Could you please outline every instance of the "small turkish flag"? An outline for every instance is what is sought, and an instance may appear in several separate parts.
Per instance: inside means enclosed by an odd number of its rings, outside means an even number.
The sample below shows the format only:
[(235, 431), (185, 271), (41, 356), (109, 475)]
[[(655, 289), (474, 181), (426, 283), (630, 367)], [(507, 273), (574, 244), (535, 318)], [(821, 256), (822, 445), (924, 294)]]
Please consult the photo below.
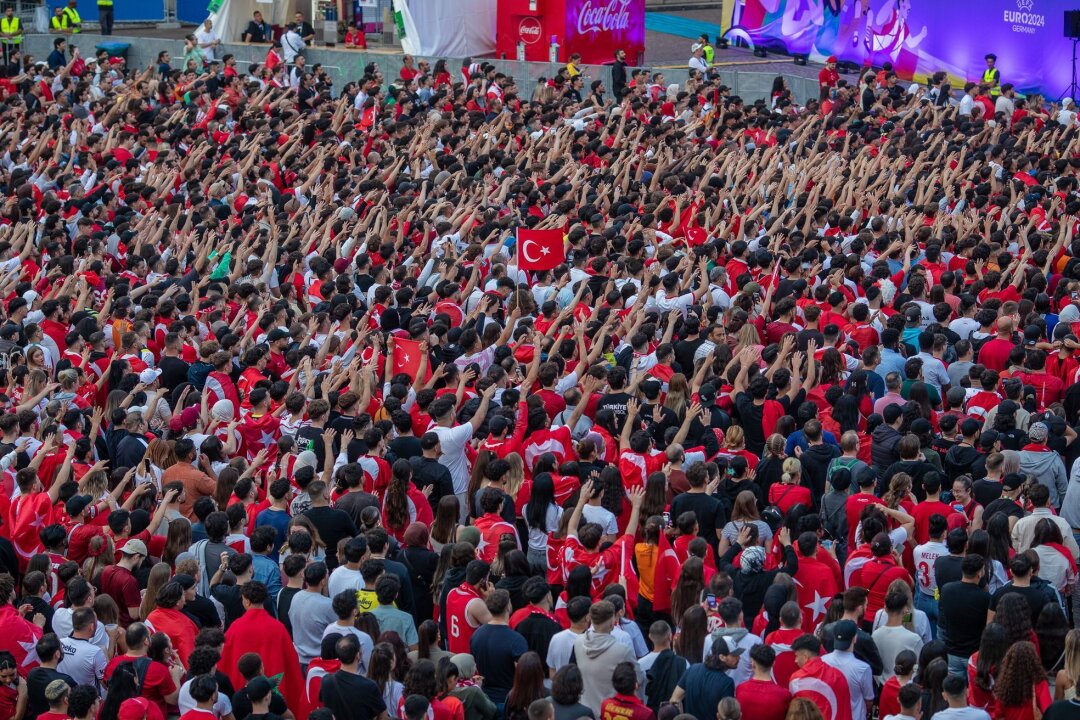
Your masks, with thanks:
[[(416, 380), (421, 380), (417, 376), (422, 356), (421, 343), (415, 340), (404, 338), (394, 338), (393, 357), (392, 369), (394, 374), (404, 373), (409, 375)], [(426, 369), (423, 381), (429, 380), (431, 374), (430, 361)]]
[(522, 270), (547, 270), (552, 269), (564, 262), (566, 257), (562, 231), (557, 229), (547, 230), (534, 230), (518, 229), (517, 239), (518, 268)]

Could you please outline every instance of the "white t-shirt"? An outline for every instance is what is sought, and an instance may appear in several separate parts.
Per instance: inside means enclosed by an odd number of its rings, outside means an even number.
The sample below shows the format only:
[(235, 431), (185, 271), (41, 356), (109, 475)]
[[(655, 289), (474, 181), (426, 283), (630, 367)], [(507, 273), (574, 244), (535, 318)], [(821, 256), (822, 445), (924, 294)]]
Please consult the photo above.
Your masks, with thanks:
[(950, 708), (937, 712), (932, 716), (932, 720), (990, 720), (990, 715), (983, 709), (968, 706), (959, 708)]
[(470, 473), (469, 464), (465, 454), (465, 447), (473, 435), (473, 427), (471, 422), (453, 427), (438, 426), (432, 429), (439, 437), (442, 453), (438, 460), (442, 464), (448, 469), (452, 477), (455, 494), (461, 495), (467, 492)]
[(615, 515), (601, 506), (587, 505), (583, 507), (582, 514), (586, 522), (598, 524), (602, 527), (604, 535), (617, 535), (618, 531), (617, 520)]
[[(548, 544), (548, 533), (558, 529), (559, 522), (563, 511), (558, 505), (553, 504), (548, 506), (545, 519), (545, 527), (541, 528), (537, 528), (529, 527), (529, 549), (537, 551), (546, 551)], [(528, 512), (528, 503), (523, 508), (522, 516), (527, 518)]]
[(372, 638), (366, 633), (352, 626), (342, 626), (335, 623), (330, 623), (325, 629), (322, 636), (324, 638), (333, 633), (337, 633), (343, 635), (353, 635), (358, 639), (360, 646), (361, 674), (366, 676), (367, 670), (374, 645)]
[(331, 573), (328, 583), (328, 595), (332, 598), (343, 591), (360, 589), (363, 585), (363, 579), (360, 570), (353, 570), (344, 565), (340, 565)]
[[(60, 607), (54, 612), (52, 623), (53, 632), (62, 640), (70, 636), (73, 630), (71, 617), (73, 612), (72, 608), (64, 607)], [(106, 628), (102, 622), (98, 621), (92, 643), (107, 652), (109, 645), (109, 640)]]
[(562, 667), (569, 664), (570, 658), (574, 648), (574, 643), (581, 636), (570, 629), (566, 629), (559, 632), (552, 636), (549, 645), (546, 661), (548, 666), (551, 670), (556, 671)]
[(895, 660), (898, 654), (904, 650), (911, 650), (917, 656), (923, 645), (922, 639), (915, 633), (902, 626), (882, 626), (873, 631), (872, 638), (880, 653), (883, 665), (882, 680), (887, 680), (894, 675)]
[(64, 656), (57, 668), (59, 672), (67, 674), (78, 684), (91, 686), (102, 690), (102, 681), (107, 663), (105, 654), (100, 647), (87, 640), (68, 637), (61, 640), (62, 648)]
[[(196, 709), (197, 705), (190, 693), (190, 686), (192, 681), (188, 680), (182, 684), (179, 693), (177, 702), (181, 715)], [(232, 708), (230, 699), (224, 692), (218, 692), (218, 698), (213, 707), (213, 713), (217, 718), (221, 718), (232, 713)]]
[[(209, 44), (219, 39), (216, 32), (212, 29), (208, 31), (203, 28), (205, 27), (200, 27), (200, 29), (194, 33), (197, 42), (201, 45)], [(216, 59), (215, 55), (216, 47), (203, 47), (203, 51), (206, 61), (210, 62)]]

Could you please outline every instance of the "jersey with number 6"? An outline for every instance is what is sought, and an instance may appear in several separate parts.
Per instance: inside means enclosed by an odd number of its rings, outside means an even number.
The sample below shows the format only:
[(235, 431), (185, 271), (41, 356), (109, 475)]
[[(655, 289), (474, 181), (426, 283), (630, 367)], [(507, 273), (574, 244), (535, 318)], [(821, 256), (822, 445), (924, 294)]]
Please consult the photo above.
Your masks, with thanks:
[(471, 602), (483, 602), (481, 596), (473, 586), (467, 583), (463, 583), (449, 592), (446, 603), (447, 611), (448, 649), (451, 654), (469, 653), (471, 637), (477, 626), (472, 623), (466, 610)]

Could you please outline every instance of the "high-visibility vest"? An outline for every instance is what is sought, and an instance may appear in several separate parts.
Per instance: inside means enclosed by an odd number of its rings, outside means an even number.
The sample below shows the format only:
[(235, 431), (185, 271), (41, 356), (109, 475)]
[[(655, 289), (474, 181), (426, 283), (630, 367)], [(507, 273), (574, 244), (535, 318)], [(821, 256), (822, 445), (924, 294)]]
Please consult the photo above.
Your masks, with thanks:
[(1000, 95), (1000, 88), (998, 84), (995, 84), (1000, 76), (999, 71), (995, 68), (988, 68), (984, 71), (982, 80), (984, 84), (991, 85), (990, 92), (991, 96), (996, 96)]
[(65, 15), (58, 16), (54, 15), (51, 19), (51, 25), (52, 29), (57, 30), (64, 30), (67, 26), (67, 19)]
[(714, 49), (710, 44), (706, 43), (703, 47), (704, 55), (707, 64), (712, 65), (714, 59), (715, 53)]
[(96, 4), (100, 7), (104, 6), (107, 7), (113, 7), (113, 0), (98, 0)]
[(6, 16), (0, 18), (0, 32), (7, 33), (16, 33), (14, 37), (2, 39), (5, 44), (22, 44), (21, 24), (18, 17), (7, 18)]
[(69, 7), (64, 7), (63, 14), (67, 22), (67, 27), (72, 30), (73, 33), (80, 33), (81, 19), (77, 11), (73, 8)]

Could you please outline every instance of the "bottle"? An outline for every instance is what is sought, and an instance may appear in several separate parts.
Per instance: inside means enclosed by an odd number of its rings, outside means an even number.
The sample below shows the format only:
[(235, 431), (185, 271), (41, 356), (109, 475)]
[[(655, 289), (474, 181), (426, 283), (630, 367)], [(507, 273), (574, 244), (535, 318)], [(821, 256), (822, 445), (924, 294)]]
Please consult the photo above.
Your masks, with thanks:
[(557, 35), (551, 35), (551, 42), (549, 50), (549, 62), (554, 63), (559, 63), (559, 47)]
[(517, 61), (521, 62), (525, 61), (525, 45), (524, 41), (519, 41), (517, 44)]

